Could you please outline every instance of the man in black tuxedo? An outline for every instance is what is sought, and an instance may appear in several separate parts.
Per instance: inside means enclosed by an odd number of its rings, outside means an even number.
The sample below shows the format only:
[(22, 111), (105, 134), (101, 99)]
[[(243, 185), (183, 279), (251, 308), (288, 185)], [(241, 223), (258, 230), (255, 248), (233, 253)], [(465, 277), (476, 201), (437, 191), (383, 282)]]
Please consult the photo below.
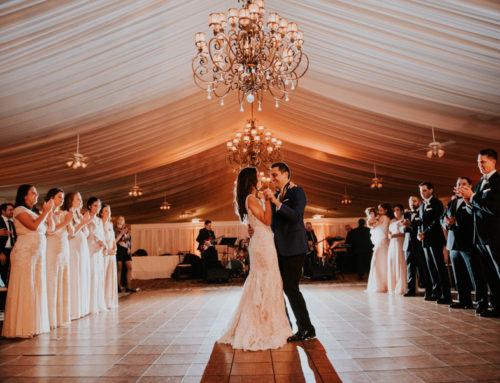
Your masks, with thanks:
[(203, 269), (203, 277), (206, 278), (207, 274), (207, 270), (211, 267), (216, 267), (218, 259), (217, 252), (212, 242), (215, 238), (215, 234), (211, 227), (211, 221), (207, 219), (204, 223), (204, 228), (200, 229), (199, 233), (196, 239), (198, 243), (198, 249), (201, 253)]
[(373, 246), (370, 235), (370, 229), (366, 227), (366, 221), (363, 219), (359, 219), (357, 228), (351, 230), (347, 236), (345, 243), (350, 245), (350, 254), (355, 260), (356, 266), (356, 270), (358, 274), (358, 280), (362, 280), (364, 274), (368, 272), (372, 253)]
[(297, 341), (316, 337), (315, 329), (311, 322), (305, 301), (299, 289), (299, 283), (302, 273), (302, 269), (308, 248), (306, 232), (303, 221), (306, 202), (306, 197), (302, 188), (290, 183), (290, 171), (287, 165), (282, 162), (271, 164), (270, 173), (271, 182), (280, 190), (275, 196), (269, 188), (265, 192), (265, 196), (270, 199), (273, 214), (271, 227), (274, 233), (274, 238), (277, 251), (280, 270), (283, 282), (283, 288), (297, 321), (298, 331), (287, 341)]
[(428, 182), (422, 182), (419, 186), (421, 195), (423, 202), (419, 209), (419, 216), (421, 220), (417, 237), (422, 243), (423, 248), (429, 273), (432, 284), (432, 294), (431, 299), (436, 298), (437, 304), (452, 304), (450, 289), (450, 285), (448, 272), (444, 262), (443, 248), (445, 244), (445, 239), (441, 224), (441, 218), (444, 210), (442, 202), (433, 195), (434, 187), (432, 183)]
[(17, 237), (15, 228), (14, 224), (12, 220), (14, 208), (13, 204), (9, 203), (5, 203), (0, 206), (1, 215), (0, 224), (0, 229), (4, 229), (8, 232), (8, 236), (0, 236), (0, 276), (2, 280), (6, 286), (8, 285), (10, 262), (10, 255), (11, 251), (14, 246)]
[[(473, 217), (468, 210), (467, 205), (462, 197), (456, 195), (448, 204), (443, 217), (443, 227), (448, 231), (447, 248), (449, 251), (456, 285), (458, 293), (458, 302), (450, 305), (451, 308), (469, 309), (473, 307), (471, 299), (471, 287), (474, 287), (476, 300), (478, 304), (475, 312), (480, 313), (487, 309), (488, 305), (487, 288), (481, 267), (479, 256), (475, 249), (473, 242), (474, 226)], [(470, 179), (466, 177), (459, 177), (455, 188), (456, 192), (460, 187), (472, 187)]]
[(402, 223), (401, 230), (405, 235), (403, 245), (403, 249), (405, 252), (405, 258), (407, 266), (407, 290), (404, 296), (416, 296), (416, 275), (418, 275), (419, 284), (425, 288), (425, 294), (424, 299), (428, 300), (432, 300), (432, 286), (429, 275), (422, 244), (417, 237), (419, 227), (421, 223), (419, 212), (421, 201), (419, 197), (415, 196), (409, 196), (409, 205), (410, 211), (404, 212), (404, 219)]
[(480, 254), (481, 263), (488, 287), (489, 287), (492, 307), (491, 311), (486, 309), (480, 313), (481, 316), (490, 317), (500, 317), (500, 174), (496, 171), (497, 153), (494, 149), (484, 149), (479, 152), (478, 159), (478, 166), (483, 177), (473, 190), (467, 186), (461, 186), (458, 190), (458, 194), (462, 196), (468, 205), (470, 211), (474, 218), (474, 242)]

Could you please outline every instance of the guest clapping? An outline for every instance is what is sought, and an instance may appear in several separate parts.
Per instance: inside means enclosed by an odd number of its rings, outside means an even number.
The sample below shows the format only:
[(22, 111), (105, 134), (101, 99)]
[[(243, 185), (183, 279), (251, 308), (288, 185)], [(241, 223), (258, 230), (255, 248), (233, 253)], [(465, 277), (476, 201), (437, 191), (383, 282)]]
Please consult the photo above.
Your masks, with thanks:
[(388, 252), (388, 291), (403, 295), (407, 288), (407, 267), (403, 248), (404, 236), (401, 232), (400, 229), (402, 225), (403, 215), (403, 206), (397, 203), (394, 207), (394, 214), (395, 216), (391, 221), (389, 228), (389, 236), (390, 240)]
[(126, 225), (125, 219), (123, 216), (119, 216), (116, 221), (115, 232), (115, 240), (117, 244), (117, 256), (118, 278), (118, 290), (121, 291), (120, 285), (121, 275), (123, 264), (125, 264), (127, 270), (126, 275), (126, 279), (127, 283), (126, 290), (128, 292), (136, 292), (131, 288), (132, 274), (132, 269), (133, 265), (131, 255), (131, 237), (128, 229)]
[(36, 188), (32, 185), (22, 185), (18, 188), (13, 216), (18, 236), (16, 244), (11, 253), (11, 269), (9, 286), (7, 295), (2, 335), (11, 338), (27, 338), (50, 330), (47, 302), (46, 267), (46, 220), (53, 207), (53, 200), (44, 203), (42, 212), (39, 214), (35, 207), (38, 200), (38, 194)]
[(87, 225), (89, 230), (88, 243), (90, 258), (90, 271), (91, 275), (90, 282), (90, 313), (96, 313), (107, 309), (104, 297), (104, 257), (107, 250), (102, 221), (98, 216), (101, 207), (101, 203), (99, 199), (95, 197), (91, 197), (87, 202), (87, 208), (90, 215), (90, 220)]
[(47, 220), (47, 263), (46, 267), (47, 275), (47, 293), (49, 317), (49, 322), (51, 329), (67, 324), (71, 321), (69, 267), (69, 250), (68, 233), (66, 227), (73, 218), (73, 211), (62, 211), (60, 208), (64, 201), (64, 194), (62, 190), (57, 188), (53, 188), (48, 191), (44, 201), (53, 201), (53, 206), (52, 211)]
[(104, 285), (105, 293), (104, 291), (106, 305), (108, 309), (110, 309), (118, 306), (117, 275), (116, 252), (116, 245), (113, 227), (111, 220), (111, 209), (109, 204), (103, 204), (100, 212), (100, 216), (102, 220), (106, 245), (106, 251), (104, 259)]
[(73, 192), (66, 195), (63, 210), (73, 212), (73, 217), (67, 227), (69, 241), (70, 257), (69, 266), (70, 270), (71, 312), (71, 319), (77, 319), (90, 313), (90, 265), (89, 250), (87, 240), (89, 234), (87, 225), (90, 220), (90, 213), (81, 214), (81, 209), (83, 205), (83, 201), (79, 192)]

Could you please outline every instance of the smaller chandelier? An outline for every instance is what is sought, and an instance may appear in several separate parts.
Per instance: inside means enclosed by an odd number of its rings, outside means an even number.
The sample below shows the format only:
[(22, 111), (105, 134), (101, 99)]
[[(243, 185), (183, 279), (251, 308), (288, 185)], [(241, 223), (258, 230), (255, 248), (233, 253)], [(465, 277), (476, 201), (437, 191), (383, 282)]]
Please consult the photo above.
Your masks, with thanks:
[(273, 12), (265, 16), (264, 0), (239, 0), (242, 4), (242, 9), (231, 8), (226, 13), (210, 13), (209, 18), (209, 25), (212, 35), (208, 41), (205, 32), (195, 33), (195, 45), (198, 51), (192, 62), (192, 69), (195, 84), (207, 92), (208, 100), (213, 95), (222, 99), (220, 105), (224, 105), (223, 97), (233, 90), (238, 92), (238, 98), (242, 110), (244, 97), (248, 103), (258, 102), (260, 111), (264, 93), (271, 94), (278, 108), (280, 100), (288, 101), (290, 92), (295, 90), (299, 80), (307, 71), (309, 64), (308, 56), (301, 50), (304, 40), (303, 32), (298, 29), (298, 25)]
[(376, 169), (376, 165), (374, 163), (374, 178), (372, 178), (372, 182), (370, 186), (373, 189), (378, 188), (378, 189), (382, 188), (382, 181), (383, 179), (379, 177), (377, 177)]
[(347, 190), (345, 185), (345, 192), (342, 200), (341, 201), (342, 204), (351, 204), (352, 202), (348, 194), (347, 195)]
[(171, 204), (167, 202), (166, 197), (166, 192), (164, 195), (164, 199), (161, 206), (160, 205), (160, 210), (165, 211), (170, 210), (171, 208)]
[[(235, 134), (235, 138), (231, 141), (227, 141), (227, 148), (226, 159), (228, 164), (235, 171), (248, 166), (256, 167), (261, 173), (261, 177), (264, 177), (264, 172), (271, 164), (282, 160), (282, 156), (281, 149), (282, 141), (272, 136), (271, 132), (266, 130), (262, 125), (256, 127), (256, 121), (253, 117), (247, 121), (244, 128)], [(261, 179), (265, 182), (265, 177)]]
[(87, 166), (88, 157), (83, 156), (79, 151), (79, 135), (77, 135), (77, 148), (75, 153), (74, 153), (72, 158), (66, 162), (66, 165), (71, 168), (74, 169), (83, 168), (84, 170)]
[(142, 196), (142, 190), (137, 184), (137, 177), (135, 173), (134, 178), (134, 184), (131, 188), (128, 194), (129, 196), (134, 198)]

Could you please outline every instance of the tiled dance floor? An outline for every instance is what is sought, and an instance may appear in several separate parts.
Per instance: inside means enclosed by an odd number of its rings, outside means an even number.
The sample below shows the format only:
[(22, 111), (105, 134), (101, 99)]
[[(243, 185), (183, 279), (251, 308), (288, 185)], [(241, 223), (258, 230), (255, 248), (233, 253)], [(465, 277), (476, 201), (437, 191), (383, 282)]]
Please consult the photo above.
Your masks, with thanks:
[(237, 303), (241, 290), (240, 286), (205, 287), (180, 290), (162, 290), (144, 291), (121, 298), (118, 310), (81, 319), (64, 328), (24, 341), (0, 340), (0, 382), (142, 382), (325, 382), (443, 382), (500, 381), (500, 320), (475, 317), (473, 310), (454, 310), (424, 301), (421, 297), (407, 298), (383, 294), (367, 295), (362, 286), (321, 284), (302, 285), (318, 335), (316, 340), (290, 344), (277, 351), (241, 352), (215, 343)]

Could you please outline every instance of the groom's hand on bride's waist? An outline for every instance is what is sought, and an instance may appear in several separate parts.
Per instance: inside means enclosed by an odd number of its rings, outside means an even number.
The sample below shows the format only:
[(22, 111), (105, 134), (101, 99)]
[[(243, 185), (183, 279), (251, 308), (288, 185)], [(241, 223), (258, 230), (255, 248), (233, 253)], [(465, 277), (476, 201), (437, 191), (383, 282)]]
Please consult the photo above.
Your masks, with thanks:
[(250, 224), (248, 224), (248, 234), (250, 238), (252, 237), (254, 233), (254, 229), (252, 228)]

